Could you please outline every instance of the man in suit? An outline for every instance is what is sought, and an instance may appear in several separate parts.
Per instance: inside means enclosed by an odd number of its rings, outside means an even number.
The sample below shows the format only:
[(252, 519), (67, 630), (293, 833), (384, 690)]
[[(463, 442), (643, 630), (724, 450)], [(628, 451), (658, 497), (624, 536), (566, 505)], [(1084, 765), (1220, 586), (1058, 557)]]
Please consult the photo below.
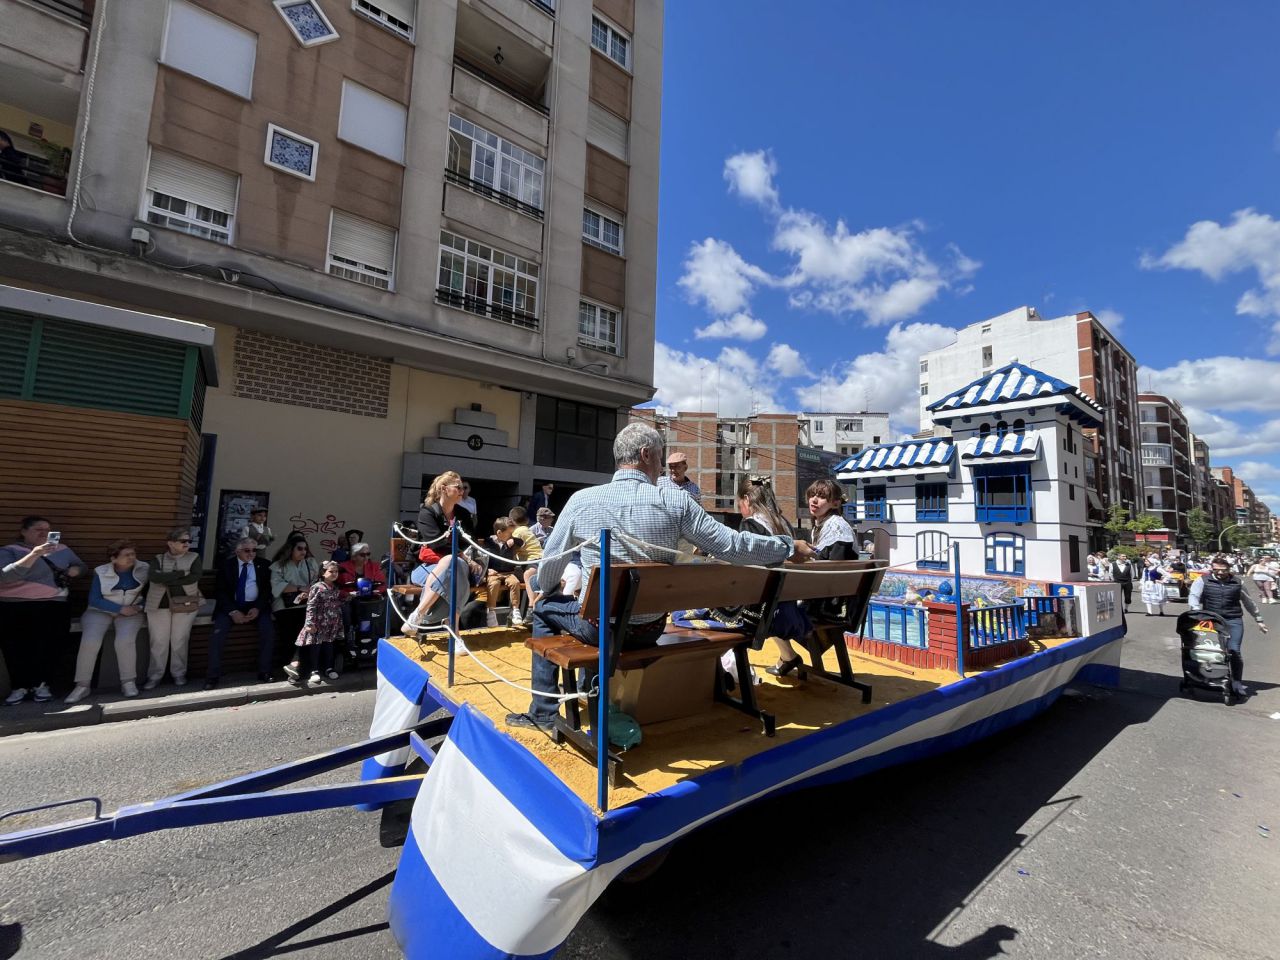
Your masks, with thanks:
[(220, 562), (217, 569), (213, 630), (210, 640), (205, 690), (214, 689), (220, 682), (222, 649), (233, 624), (255, 623), (258, 631), (258, 682), (269, 682), (275, 637), (271, 613), (272, 600), (270, 567), (267, 559), (256, 557), (258, 544), (253, 538), (243, 537), (238, 541), (234, 555)]

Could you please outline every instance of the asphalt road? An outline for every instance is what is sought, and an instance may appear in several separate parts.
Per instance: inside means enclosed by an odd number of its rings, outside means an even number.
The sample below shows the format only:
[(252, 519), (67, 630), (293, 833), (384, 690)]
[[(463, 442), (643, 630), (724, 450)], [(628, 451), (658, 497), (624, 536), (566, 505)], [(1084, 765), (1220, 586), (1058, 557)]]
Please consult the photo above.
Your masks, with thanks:
[[(1280, 946), (1280, 719), (1280, 628), (1269, 641), (1247, 633), (1247, 677), (1258, 694), (1239, 707), (1179, 698), (1173, 618), (1133, 618), (1120, 691), (1087, 689), (1018, 729), (938, 761), (891, 770), (847, 785), (792, 794), (712, 825), (676, 846), (664, 868), (646, 883), (607, 890), (561, 951), (564, 958), (871, 958), (1084, 958), (1276, 958)], [(0, 867), (0, 958), (377, 958), (399, 956), (385, 925), (385, 900), (398, 852), (378, 846), (376, 815), (330, 812), (154, 834)], [(358, 739), (366, 731), (374, 695), (361, 691), (0, 740), (0, 810), (89, 793), (99, 793), (110, 809)]]

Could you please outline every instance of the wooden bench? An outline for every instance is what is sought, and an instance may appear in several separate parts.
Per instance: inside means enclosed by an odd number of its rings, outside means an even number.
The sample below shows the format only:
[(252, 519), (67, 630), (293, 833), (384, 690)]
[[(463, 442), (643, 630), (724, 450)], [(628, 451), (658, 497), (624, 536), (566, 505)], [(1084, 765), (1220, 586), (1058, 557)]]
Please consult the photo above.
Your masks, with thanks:
[[(760, 720), (766, 737), (775, 734), (776, 718), (758, 706), (746, 650), (762, 646), (778, 603), (784, 601), (847, 596), (849, 616), (838, 626), (856, 628), (881, 577), (870, 560), (840, 563), (815, 563), (768, 568), (711, 564), (613, 564), (610, 570), (610, 620), (607, 676), (612, 677), (616, 671), (642, 669), (668, 656), (698, 654), (716, 658), (732, 649), (739, 679), (737, 697), (730, 693), (727, 672), (717, 669), (714, 698)], [(762, 605), (764, 610), (759, 627), (751, 630), (677, 628), (668, 626), (656, 646), (628, 647), (632, 619), (691, 609)], [(599, 666), (600, 649), (566, 634), (543, 638), (530, 638), (525, 645), (558, 667), (566, 694), (578, 693), (576, 671)], [(868, 703), (872, 688), (854, 679), (842, 635), (837, 646), (841, 675), (830, 674), (821, 665), (821, 640), (811, 640), (808, 649), (814, 662), (804, 670), (859, 689)], [(566, 739), (594, 759), (596, 742), (582, 733), (578, 698), (566, 700), (566, 718), (556, 717), (556, 739)], [(582, 616), (594, 620), (600, 605), (599, 568), (592, 570), (582, 607)], [(610, 755), (610, 780), (621, 766), (621, 757)]]

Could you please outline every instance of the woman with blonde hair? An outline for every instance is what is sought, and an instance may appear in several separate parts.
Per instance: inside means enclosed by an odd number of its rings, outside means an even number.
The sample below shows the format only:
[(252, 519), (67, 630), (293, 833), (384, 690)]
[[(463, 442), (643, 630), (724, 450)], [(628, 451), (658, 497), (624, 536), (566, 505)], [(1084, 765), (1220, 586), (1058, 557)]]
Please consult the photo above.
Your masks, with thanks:
[(177, 687), (187, 683), (187, 659), (189, 639), (194, 621), (204, 600), (199, 591), (198, 584), (203, 572), (199, 554), (191, 550), (192, 539), (189, 527), (177, 527), (168, 532), (167, 551), (156, 556), (150, 571), (150, 584), (145, 603), (149, 642), (149, 659), (148, 676), (143, 688), (149, 691), (159, 685), (167, 667)]
[[(417, 606), (405, 623), (406, 630), (420, 630), (430, 611), (440, 597), (447, 594), (450, 571), (450, 542), (445, 535), (456, 523), (460, 530), (474, 537), (474, 517), (461, 503), (465, 495), (462, 478), (456, 471), (445, 471), (432, 480), (418, 517), (417, 526), (420, 540), (425, 543), (419, 551), (419, 561), (430, 566)], [(459, 555), (456, 559), (455, 582), (455, 600), (457, 609), (461, 610), (469, 595), (471, 574), (480, 575), (481, 569), (478, 564)]]

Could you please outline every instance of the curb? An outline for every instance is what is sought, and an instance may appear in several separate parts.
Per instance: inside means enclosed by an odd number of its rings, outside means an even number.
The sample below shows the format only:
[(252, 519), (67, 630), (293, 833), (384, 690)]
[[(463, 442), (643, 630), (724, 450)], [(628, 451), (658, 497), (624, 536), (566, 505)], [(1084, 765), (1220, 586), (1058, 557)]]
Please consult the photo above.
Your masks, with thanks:
[(237, 706), (258, 702), (280, 700), (339, 692), (355, 692), (376, 688), (376, 670), (363, 670), (345, 675), (318, 688), (298, 687), (286, 682), (256, 683), (222, 687), (209, 691), (199, 690), (75, 705), (66, 708), (56, 701), (57, 710), (11, 719), (0, 713), (0, 738), (28, 733), (51, 731)]

